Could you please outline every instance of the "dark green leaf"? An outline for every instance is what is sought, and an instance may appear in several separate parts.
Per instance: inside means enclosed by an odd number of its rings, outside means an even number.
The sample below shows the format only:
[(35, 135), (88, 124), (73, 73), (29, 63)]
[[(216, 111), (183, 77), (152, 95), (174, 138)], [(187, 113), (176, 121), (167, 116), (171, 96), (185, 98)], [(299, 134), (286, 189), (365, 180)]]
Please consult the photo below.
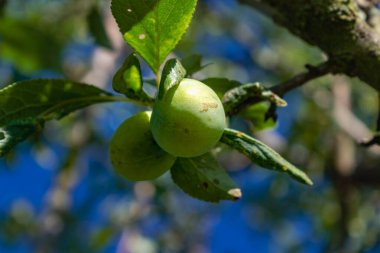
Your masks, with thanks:
[(241, 83), (237, 81), (226, 79), (228, 78), (208, 78), (201, 81), (210, 87), (216, 92), (220, 99), (221, 99), (228, 90), (232, 89), (241, 85)]
[(108, 37), (104, 26), (102, 17), (98, 7), (94, 5), (88, 14), (87, 18), (87, 22), (89, 31), (92, 35), (94, 38), (96, 43), (101, 46), (112, 50), (112, 46), (110, 41)]
[(270, 108), (270, 104), (266, 102), (262, 102), (255, 104), (248, 107), (241, 112), (240, 115), (251, 122), (252, 122), (254, 131), (258, 131), (274, 127), (276, 126), (276, 122), (271, 118), (266, 119), (266, 114)]
[(249, 136), (244, 133), (230, 129), (225, 129), (223, 136), (221, 140), (224, 143), (237, 150), (252, 160), (256, 164), (262, 167), (269, 169), (287, 173), (292, 177), (300, 182), (306, 184), (311, 185), (313, 184), (309, 177), (302, 171), (290, 163), (272, 149), (261, 142)]
[(226, 172), (209, 152), (208, 154), (193, 158), (178, 158), (171, 170), (171, 174), (174, 182), (186, 193), (195, 198), (206, 201), (213, 202), (218, 202), (222, 200), (236, 200), (241, 198), (241, 191), (235, 184)]
[(0, 157), (5, 154), (18, 143), (22, 141), (35, 132), (41, 129), (46, 120), (58, 119), (78, 109), (97, 103), (115, 101), (116, 99), (107, 92), (93, 86), (83, 84), (65, 80), (35, 79), (37, 80), (26, 81), (15, 83), (6, 87), (0, 91)]
[(278, 106), (282, 107), (287, 105), (286, 101), (281, 98), (277, 95), (271, 91), (265, 88), (259, 83), (248, 83), (232, 89), (227, 92), (224, 96), (222, 101), (227, 115), (232, 114), (243, 105), (247, 103), (248, 99), (250, 104), (254, 100), (257, 102), (264, 101), (268, 101)]
[(2, 17), (5, 9), (8, 2), (8, 0), (0, 0), (0, 17)]
[(148, 104), (153, 102), (153, 98), (146, 94), (143, 89), (143, 83), (140, 64), (138, 59), (135, 54), (131, 54), (124, 62), (120, 69), (116, 73), (113, 79), (112, 84), (114, 90), (119, 93), (123, 94), (128, 97), (132, 99), (138, 100), (144, 103), (148, 103)]
[(186, 71), (181, 64), (177, 59), (171, 59), (169, 60), (168, 60), (163, 69), (162, 73), (162, 77), (160, 83), (158, 95), (158, 99), (162, 99), (167, 91), (171, 88), (179, 84), (184, 78), (186, 74)]
[(26, 119), (14, 120), (2, 127), (0, 127), (0, 157), (8, 153), (15, 145), (24, 140), (34, 133), (38, 132), (42, 129), (43, 125), (43, 121), (39, 121), (38, 119), (28, 118), (24, 118)]
[(186, 76), (188, 77), (199, 71), (208, 65), (202, 66), (201, 63), (202, 59), (202, 55), (196, 54), (192, 54), (194, 55), (191, 55), (182, 59), (181, 62), (183, 66), (186, 70), (187, 74)]
[(128, 44), (132, 46), (144, 59), (149, 65), (155, 73), (158, 73), (159, 68), (169, 54), (175, 47), (187, 29), (194, 13), (197, 1), (195, 0), (143, 0), (112, 0), (112, 12), (119, 26), (120, 30)]

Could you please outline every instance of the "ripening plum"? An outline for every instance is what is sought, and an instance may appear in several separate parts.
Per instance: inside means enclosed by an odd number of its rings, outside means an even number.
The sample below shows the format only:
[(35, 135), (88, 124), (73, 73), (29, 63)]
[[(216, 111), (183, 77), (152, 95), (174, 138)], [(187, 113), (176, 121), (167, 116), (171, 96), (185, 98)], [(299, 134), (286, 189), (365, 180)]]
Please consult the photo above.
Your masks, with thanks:
[(177, 157), (192, 157), (199, 156), (209, 151), (220, 139), (226, 126), (226, 120), (223, 105), (215, 92), (211, 88), (199, 81), (185, 78), (181, 81), (179, 85), (173, 87), (168, 90), (161, 99), (157, 99), (154, 105), (150, 125), (153, 136), (159, 146), (164, 150), (170, 154)]
[(124, 121), (115, 132), (110, 143), (110, 157), (113, 167), (117, 173), (128, 179), (136, 181), (148, 180), (157, 178), (171, 168), (174, 163), (176, 158), (160, 148), (155, 141), (150, 130), (149, 124), (151, 112), (146, 111), (144, 112), (140, 112)]

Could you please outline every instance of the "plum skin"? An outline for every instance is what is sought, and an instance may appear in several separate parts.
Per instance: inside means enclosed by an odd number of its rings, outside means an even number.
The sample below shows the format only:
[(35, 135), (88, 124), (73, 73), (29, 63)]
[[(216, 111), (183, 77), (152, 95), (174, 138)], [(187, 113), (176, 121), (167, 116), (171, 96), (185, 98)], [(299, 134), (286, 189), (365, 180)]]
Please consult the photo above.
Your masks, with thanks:
[(160, 147), (171, 155), (178, 157), (194, 157), (202, 155), (212, 149), (220, 139), (226, 126), (226, 119), (223, 105), (215, 92), (211, 88), (199, 81), (185, 78), (178, 85), (171, 88), (166, 92), (162, 99), (157, 99), (154, 105), (150, 123), (152, 133), (154, 138)]
[(162, 150), (157, 144), (153, 138), (149, 125), (151, 114), (149, 111), (145, 111), (136, 114), (124, 121), (115, 132), (111, 140), (109, 151), (111, 163), (116, 172), (122, 176), (130, 180), (137, 181), (149, 180), (154, 179), (160, 176), (172, 167), (176, 159), (175, 157)]

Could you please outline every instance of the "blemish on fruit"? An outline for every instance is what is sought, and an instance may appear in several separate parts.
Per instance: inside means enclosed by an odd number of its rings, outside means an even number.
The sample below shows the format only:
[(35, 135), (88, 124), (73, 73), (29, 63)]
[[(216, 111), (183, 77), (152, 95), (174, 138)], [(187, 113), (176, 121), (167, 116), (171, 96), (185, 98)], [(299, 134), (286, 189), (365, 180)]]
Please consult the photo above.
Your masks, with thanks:
[(132, 10), (131, 9), (127, 9), (128, 12), (132, 12)]
[(201, 108), (200, 112), (206, 112), (211, 108), (217, 108), (218, 106), (218, 104), (214, 102), (203, 102), (202, 105), (202, 110)]
[(208, 187), (209, 186), (207, 182), (205, 182), (204, 181), (203, 186), (206, 190)]
[(140, 34), (138, 38), (141, 40), (145, 39), (146, 35), (142, 33), (143, 34)]

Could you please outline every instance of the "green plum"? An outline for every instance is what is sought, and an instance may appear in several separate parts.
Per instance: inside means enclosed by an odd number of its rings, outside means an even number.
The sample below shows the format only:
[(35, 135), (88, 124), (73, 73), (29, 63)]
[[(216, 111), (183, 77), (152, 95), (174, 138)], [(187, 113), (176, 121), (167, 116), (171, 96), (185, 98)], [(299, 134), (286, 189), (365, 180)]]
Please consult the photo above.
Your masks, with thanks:
[(150, 124), (153, 137), (161, 148), (170, 154), (177, 157), (194, 157), (199, 156), (209, 151), (220, 139), (226, 126), (226, 119), (223, 105), (215, 92), (211, 88), (199, 81), (185, 78), (181, 81), (179, 85), (173, 87), (168, 90), (161, 99), (157, 99), (154, 105)]
[(110, 143), (110, 156), (111, 162), (116, 172), (121, 175), (130, 180), (139, 181), (157, 178), (171, 168), (174, 163), (176, 158), (163, 150), (159, 147), (153, 138), (149, 125), (151, 114), (152, 113), (148, 111), (138, 113), (124, 121), (115, 132)]

